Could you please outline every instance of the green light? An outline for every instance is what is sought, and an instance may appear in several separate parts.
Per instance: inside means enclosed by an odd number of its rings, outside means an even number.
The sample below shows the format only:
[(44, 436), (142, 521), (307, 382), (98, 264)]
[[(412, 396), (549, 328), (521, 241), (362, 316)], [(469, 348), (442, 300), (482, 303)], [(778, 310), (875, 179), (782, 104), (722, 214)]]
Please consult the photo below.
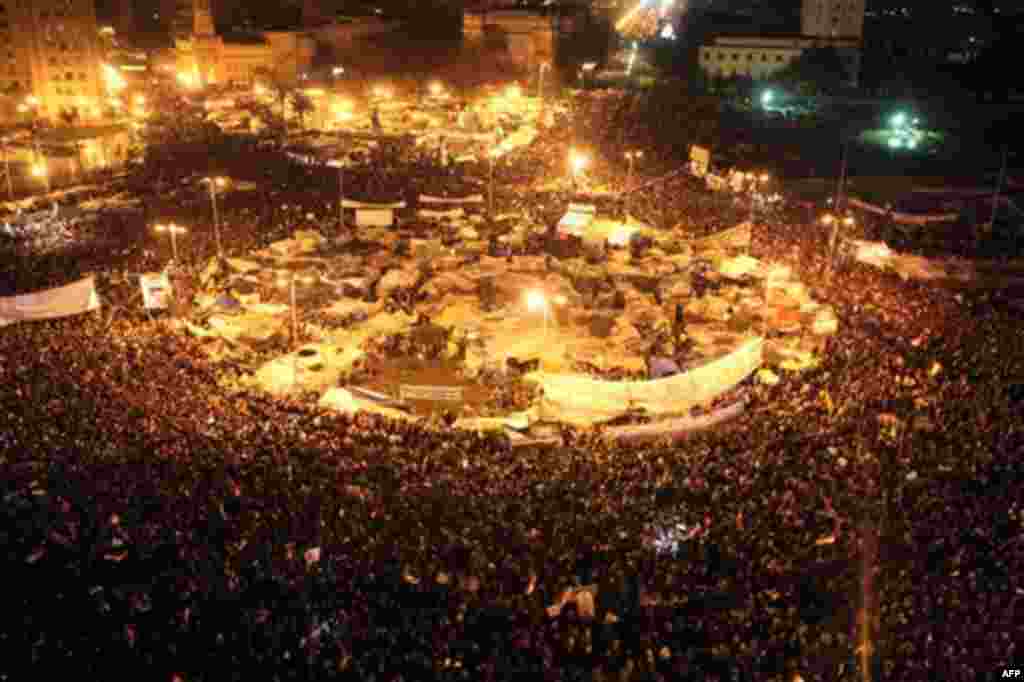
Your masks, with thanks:
[(762, 94), (761, 100), (763, 105), (768, 105), (772, 101), (774, 97), (774, 93), (770, 90), (765, 90)]
[(903, 127), (906, 123), (906, 114), (901, 112), (892, 116), (890, 123), (892, 127), (899, 128)]
[(894, 148), (898, 148), (902, 146), (902, 142), (899, 138), (895, 137), (890, 137), (888, 143), (889, 147)]

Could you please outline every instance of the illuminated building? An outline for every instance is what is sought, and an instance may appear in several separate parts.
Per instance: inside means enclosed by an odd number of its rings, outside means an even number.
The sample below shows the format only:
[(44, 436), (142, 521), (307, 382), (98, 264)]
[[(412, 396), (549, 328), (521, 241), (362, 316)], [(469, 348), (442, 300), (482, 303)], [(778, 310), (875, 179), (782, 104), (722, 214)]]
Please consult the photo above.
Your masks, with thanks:
[(725, 35), (714, 38), (711, 43), (701, 47), (699, 53), (699, 65), (706, 75), (714, 77), (749, 76), (756, 79), (768, 77), (797, 59), (807, 48), (834, 47), (844, 62), (852, 81), (856, 83), (860, 67), (865, 9), (865, 0), (803, 0), (800, 33), (787, 35)]
[(76, 114), (76, 121), (98, 118), (100, 114), (98, 105), (104, 92), (100, 70), (100, 55), (99, 36), (93, 0), (0, 0), (0, 47), (2, 82), (13, 96), (22, 100), (18, 104), (23, 114), (26, 102), (31, 102), (31, 112), (59, 123), (64, 112)]
[(177, 69), (181, 81), (199, 86), (220, 83), (251, 83), (259, 70), (268, 70), (287, 82), (297, 80), (301, 73), (310, 69), (316, 48), (314, 39), (303, 31), (266, 31), (241, 35), (218, 35), (215, 28), (210, 0), (189, 0), (192, 28), (188, 35), (175, 37)]

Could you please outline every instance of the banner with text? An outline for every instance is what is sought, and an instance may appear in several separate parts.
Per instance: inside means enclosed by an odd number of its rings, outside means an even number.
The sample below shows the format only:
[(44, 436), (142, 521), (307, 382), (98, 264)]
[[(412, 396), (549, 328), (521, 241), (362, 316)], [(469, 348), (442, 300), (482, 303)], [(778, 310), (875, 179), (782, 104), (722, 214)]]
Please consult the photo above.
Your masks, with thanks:
[(95, 288), (95, 280), (91, 276), (65, 286), (11, 297), (0, 298), (0, 327), (20, 321), (52, 319), (70, 316), (98, 309), (101, 304)]

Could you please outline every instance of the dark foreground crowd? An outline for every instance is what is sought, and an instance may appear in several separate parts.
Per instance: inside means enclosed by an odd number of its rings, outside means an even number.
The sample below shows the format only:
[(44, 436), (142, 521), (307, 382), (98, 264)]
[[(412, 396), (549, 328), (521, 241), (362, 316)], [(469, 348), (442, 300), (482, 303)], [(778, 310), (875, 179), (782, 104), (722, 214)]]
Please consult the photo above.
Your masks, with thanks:
[(679, 443), (617, 449), (586, 433), (570, 434), (564, 446), (511, 449), (504, 438), (431, 430), (372, 417), (344, 418), (300, 404), (222, 390), (198, 342), (140, 317), (109, 320), (100, 314), (0, 329), (0, 512), (6, 594), (0, 616), (0, 679), (68, 675), (79, 678), (428, 680), (435, 679), (822, 680), (990, 679), (1022, 660), (1023, 584), (1024, 343), (1010, 312), (980, 294), (947, 292), (905, 283), (860, 266), (842, 270), (830, 281), (820, 276), (822, 239), (795, 216), (759, 225), (752, 255), (786, 258), (840, 310), (841, 329), (816, 370), (783, 377), (777, 386), (750, 385), (752, 403), (738, 422)]

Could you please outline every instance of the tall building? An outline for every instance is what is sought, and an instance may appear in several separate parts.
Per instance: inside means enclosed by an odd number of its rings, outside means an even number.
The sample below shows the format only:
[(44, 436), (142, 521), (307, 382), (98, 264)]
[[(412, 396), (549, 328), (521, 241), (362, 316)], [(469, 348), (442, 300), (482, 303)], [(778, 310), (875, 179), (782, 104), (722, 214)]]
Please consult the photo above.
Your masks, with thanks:
[(119, 36), (125, 36), (133, 34), (136, 26), (135, 17), (135, 9), (133, 0), (115, 0), (114, 4), (113, 21), (113, 26)]
[(801, 31), (804, 36), (824, 38), (862, 38), (865, 13), (865, 0), (804, 0), (802, 4), (801, 19)]
[(301, 73), (309, 71), (316, 49), (314, 39), (303, 31), (265, 31), (257, 33), (219, 35), (216, 30), (211, 0), (187, 0), (189, 7), (188, 15), (191, 22), (187, 34), (175, 37), (177, 70), (186, 81), (200, 86), (219, 84), (252, 82), (259, 71), (269, 71), (284, 81), (298, 81)]
[(35, 96), (39, 115), (58, 121), (66, 111), (75, 114), (78, 120), (99, 118), (101, 98), (104, 94), (100, 70), (99, 36), (93, 0), (0, 0), (0, 19), (5, 19), (7, 40), (3, 48), (6, 52), (6, 82), (12, 89), (16, 84), (19, 90)]
[(31, 63), (28, 59), (21, 30), (23, 26), (19, 10), (12, 0), (0, 0), (0, 93), (20, 97), (31, 93), (32, 83)]

